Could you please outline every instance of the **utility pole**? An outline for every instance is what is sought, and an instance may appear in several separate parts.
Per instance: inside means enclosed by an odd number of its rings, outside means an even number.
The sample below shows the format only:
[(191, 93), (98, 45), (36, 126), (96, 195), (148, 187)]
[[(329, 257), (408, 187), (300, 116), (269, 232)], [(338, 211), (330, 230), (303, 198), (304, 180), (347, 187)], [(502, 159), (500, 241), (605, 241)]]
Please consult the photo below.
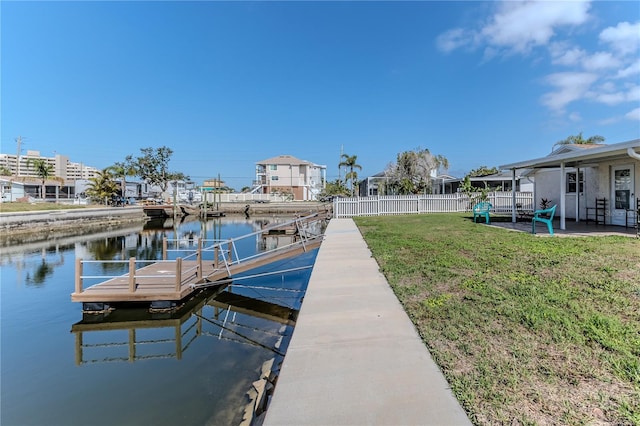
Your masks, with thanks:
[(17, 146), (16, 166), (16, 176), (20, 176), (20, 155), (21, 151), (22, 137), (18, 136), (16, 140)]
[[(343, 145), (341, 145), (340, 154), (339, 164), (342, 162), (343, 150)], [(338, 168), (338, 180), (340, 183), (341, 179), (341, 166), (339, 165)]]

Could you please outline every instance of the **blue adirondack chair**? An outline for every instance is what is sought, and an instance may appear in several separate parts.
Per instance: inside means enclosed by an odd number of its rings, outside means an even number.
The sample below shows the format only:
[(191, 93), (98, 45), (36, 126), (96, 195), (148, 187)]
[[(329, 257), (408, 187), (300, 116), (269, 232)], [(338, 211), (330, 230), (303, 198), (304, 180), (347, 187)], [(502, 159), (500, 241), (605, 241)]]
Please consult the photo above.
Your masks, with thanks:
[(493, 206), (490, 202), (481, 202), (477, 204), (473, 207), (473, 219), (475, 224), (476, 218), (479, 217), (484, 216), (487, 224), (491, 223), (490, 222), (490, 211)]
[(547, 225), (550, 235), (554, 235), (553, 226), (553, 219), (557, 205), (553, 205), (551, 208), (539, 210), (534, 211), (532, 221), (532, 234), (536, 234), (535, 227), (537, 222), (545, 223)]

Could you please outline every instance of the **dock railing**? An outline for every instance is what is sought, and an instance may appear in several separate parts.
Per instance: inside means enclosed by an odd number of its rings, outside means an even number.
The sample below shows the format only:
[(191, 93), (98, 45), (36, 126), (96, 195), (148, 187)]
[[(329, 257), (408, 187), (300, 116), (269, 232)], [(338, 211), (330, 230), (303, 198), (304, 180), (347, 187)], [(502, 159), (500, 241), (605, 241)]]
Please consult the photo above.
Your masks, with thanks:
[[(141, 278), (161, 279), (171, 278), (175, 278), (175, 291), (180, 291), (184, 283), (188, 282), (195, 277), (201, 277), (201, 265), (197, 265), (186, 269), (183, 266), (183, 258), (177, 258), (174, 260), (141, 260), (133, 257), (127, 260), (84, 260), (80, 258), (76, 258), (75, 272), (75, 293), (81, 293), (85, 290), (84, 285), (84, 279), (90, 279), (95, 280), (99, 279), (106, 280), (124, 277), (128, 278), (128, 293), (135, 293), (137, 288), (136, 279)], [(126, 273), (117, 275), (84, 275), (84, 264), (115, 264), (128, 265)], [(154, 274), (144, 273), (144, 268), (137, 269), (138, 264), (156, 264), (159, 263), (165, 263), (176, 271), (172, 274)]]
[[(84, 281), (88, 279), (95, 280), (128, 279), (128, 293), (135, 293), (137, 289), (136, 279), (140, 278), (164, 280), (168, 278), (175, 278), (175, 291), (179, 293), (184, 285), (193, 285), (203, 280), (203, 262), (212, 261), (213, 273), (225, 269), (229, 277), (233, 266), (248, 262), (266, 255), (281, 251), (297, 246), (302, 246), (306, 251), (306, 245), (323, 237), (325, 218), (322, 214), (312, 213), (307, 216), (266, 227), (259, 230), (239, 237), (222, 240), (215, 240), (195, 239), (195, 248), (187, 247), (169, 248), (173, 246), (177, 247), (180, 240), (165, 239), (163, 243), (162, 260), (141, 260), (133, 257), (127, 260), (84, 260), (76, 257), (75, 274), (75, 293), (80, 294), (85, 290)], [(244, 254), (239, 248), (240, 242), (250, 239), (254, 239), (271, 231), (291, 225), (295, 226), (295, 238), (292, 243), (280, 246), (270, 250), (248, 255)], [(126, 265), (127, 272), (114, 275), (84, 275), (85, 266), (90, 264), (115, 264)], [(138, 269), (140, 265), (150, 265), (159, 263), (166, 265), (166, 270), (159, 274), (152, 274), (145, 270), (144, 266)], [(180, 252), (185, 256), (168, 259), (169, 253)], [(213, 241), (212, 245), (204, 246), (208, 241)], [(246, 244), (254, 248), (256, 244)], [(185, 268), (185, 261), (189, 266)]]

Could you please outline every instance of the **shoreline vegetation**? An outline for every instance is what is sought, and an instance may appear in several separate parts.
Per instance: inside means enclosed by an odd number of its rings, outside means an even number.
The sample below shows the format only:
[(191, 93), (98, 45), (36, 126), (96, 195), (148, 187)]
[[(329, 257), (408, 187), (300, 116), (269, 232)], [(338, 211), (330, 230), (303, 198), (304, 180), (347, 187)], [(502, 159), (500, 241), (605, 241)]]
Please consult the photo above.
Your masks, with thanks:
[(640, 425), (640, 244), (637, 240), (618, 236), (547, 238), (476, 224), (465, 214), (430, 214), (424, 215), (354, 218), (379, 266), (473, 423), (478, 425), (505, 424), (520, 425), (557, 424)]

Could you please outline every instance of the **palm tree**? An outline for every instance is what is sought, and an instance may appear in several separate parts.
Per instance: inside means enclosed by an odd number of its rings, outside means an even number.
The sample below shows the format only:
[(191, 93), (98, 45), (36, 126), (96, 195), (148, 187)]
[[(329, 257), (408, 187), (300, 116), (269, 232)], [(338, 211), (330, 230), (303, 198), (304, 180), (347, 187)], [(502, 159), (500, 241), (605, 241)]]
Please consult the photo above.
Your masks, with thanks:
[(553, 145), (553, 148), (560, 145), (575, 145), (594, 144), (598, 144), (603, 143), (605, 139), (603, 136), (597, 135), (592, 136), (586, 139), (584, 139), (581, 132), (576, 135), (572, 135), (564, 139), (557, 142)]
[(131, 161), (127, 161), (125, 162), (117, 162), (110, 166), (104, 169), (115, 176), (114, 177), (121, 179), (121, 195), (123, 198), (126, 197), (126, 176), (135, 176), (137, 173), (137, 169)]
[(357, 163), (357, 155), (350, 156), (346, 154), (342, 154), (341, 157), (343, 160), (339, 163), (338, 167), (346, 167), (350, 170), (345, 174), (345, 181), (350, 182), (350, 188), (352, 196), (355, 196), (356, 189), (358, 176), (355, 169), (361, 170), (362, 166)]
[(53, 176), (53, 168), (46, 160), (39, 158), (29, 158), (27, 161), (27, 166), (32, 165), (36, 173), (41, 179), (41, 185), (40, 196), (43, 201), (45, 197), (46, 187), (45, 188), (46, 179)]
[(105, 204), (117, 194), (119, 189), (117, 181), (114, 181), (111, 173), (108, 168), (98, 172), (94, 177), (89, 179), (89, 184), (86, 190), (87, 195), (93, 200), (99, 202), (104, 202)]

